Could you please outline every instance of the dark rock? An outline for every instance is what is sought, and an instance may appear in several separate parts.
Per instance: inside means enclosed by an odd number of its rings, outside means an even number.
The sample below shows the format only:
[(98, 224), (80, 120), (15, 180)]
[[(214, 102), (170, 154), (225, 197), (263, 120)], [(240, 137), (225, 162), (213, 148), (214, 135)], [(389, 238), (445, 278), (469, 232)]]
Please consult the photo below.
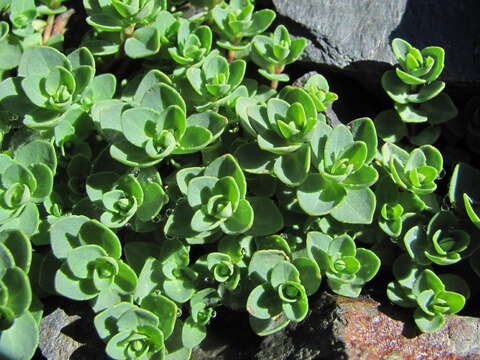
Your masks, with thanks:
[(445, 0), (424, 0), (420, 1), (408, 0), (385, 1), (371, 0), (271, 0), (278, 14), (278, 22), (285, 24), (293, 35), (306, 37), (310, 42), (300, 61), (309, 65), (324, 66), (338, 70), (342, 69), (364, 81), (379, 83), (380, 75), (395, 61), (390, 48), (391, 40), (396, 37), (404, 38), (418, 48), (435, 45), (443, 47), (446, 52), (446, 67), (442, 76), (444, 80), (457, 86), (469, 86), (474, 84), (477, 92), (480, 85), (480, 25), (477, 18), (480, 11), (480, 3), (476, 0), (451, 1)]
[[(320, 72), (328, 81), (330, 90), (338, 95), (339, 99), (329, 106), (326, 113), (330, 125), (334, 126), (340, 123), (347, 123), (355, 119), (362, 117), (369, 117), (373, 119), (379, 112), (391, 106), (390, 100), (385, 97), (381, 98), (377, 98), (366, 89), (356, 80), (334, 72)], [(310, 77), (318, 73), (317, 71), (312, 71), (305, 74), (293, 82), (292, 86), (302, 87)]]

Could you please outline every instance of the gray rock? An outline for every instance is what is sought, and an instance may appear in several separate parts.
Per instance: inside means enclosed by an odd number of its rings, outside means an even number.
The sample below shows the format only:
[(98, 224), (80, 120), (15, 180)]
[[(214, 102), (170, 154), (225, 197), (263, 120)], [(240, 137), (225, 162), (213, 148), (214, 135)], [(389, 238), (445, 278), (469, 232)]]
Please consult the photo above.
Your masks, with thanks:
[(109, 360), (104, 351), (105, 345), (98, 336), (94, 327), (93, 320), (93, 315), (89, 306), (85, 303), (69, 301), (62, 299), (51, 304), (52, 311), (44, 316), (40, 324), (40, 335), (39, 352), (43, 355), (43, 359), (52, 360)]
[(480, 80), (480, 23), (477, 18), (480, 11), (480, 2), (476, 0), (451, 1), (445, 0), (311, 0), (272, 0), (279, 16), (278, 23), (285, 23), (293, 35), (306, 37), (310, 42), (300, 61), (309, 65), (313, 64), (327, 66), (338, 70), (343, 69), (364, 80), (378, 82), (381, 75), (389, 65), (395, 63), (390, 47), (391, 40), (396, 37), (404, 38), (418, 48), (434, 45), (443, 47), (446, 52), (446, 67), (442, 76), (449, 82), (456, 85), (471, 85), (473, 81), (478, 87)]
[(70, 358), (71, 354), (82, 345), (70, 338), (62, 332), (62, 329), (80, 318), (78, 315), (71, 316), (67, 315), (62, 309), (56, 309), (56, 310), (44, 317), (41, 322), (40, 327), (40, 342), (39, 347), (43, 355), (48, 359), (66, 359)]

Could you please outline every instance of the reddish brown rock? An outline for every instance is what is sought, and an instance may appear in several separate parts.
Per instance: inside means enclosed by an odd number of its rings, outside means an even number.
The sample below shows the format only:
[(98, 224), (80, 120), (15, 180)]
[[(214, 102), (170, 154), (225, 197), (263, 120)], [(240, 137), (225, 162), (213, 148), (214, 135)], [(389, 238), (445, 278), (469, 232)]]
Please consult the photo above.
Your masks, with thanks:
[(345, 352), (349, 359), (355, 360), (398, 359), (410, 360), (425, 359), (433, 360), (460, 359), (480, 359), (480, 319), (467, 317), (453, 316), (449, 317), (445, 326), (440, 330), (434, 333), (419, 333), (411, 319), (411, 314), (389, 307), (383, 307), (378, 303), (370, 299), (351, 299), (337, 296), (335, 300), (337, 305), (336, 310), (338, 317), (334, 324), (333, 331), (345, 343)]

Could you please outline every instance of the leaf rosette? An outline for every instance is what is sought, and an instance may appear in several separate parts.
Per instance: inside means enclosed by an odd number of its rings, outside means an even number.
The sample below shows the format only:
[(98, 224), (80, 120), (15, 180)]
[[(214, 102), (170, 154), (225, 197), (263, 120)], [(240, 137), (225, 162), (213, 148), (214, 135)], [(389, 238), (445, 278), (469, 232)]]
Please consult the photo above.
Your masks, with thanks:
[(9, 156), (5, 154), (0, 155), (0, 167), (1, 171), (0, 180), (0, 223), (4, 223), (8, 220), (19, 215), (26, 206), (30, 203), (39, 203), (43, 201), (50, 195), (53, 185), (53, 180), (57, 165), (57, 161), (54, 148), (50, 143), (41, 140), (37, 140), (24, 144), (18, 148), (13, 159)]
[(251, 60), (260, 67), (259, 72), (263, 77), (273, 81), (280, 81), (284, 82), (289, 81), (289, 76), (282, 73), (285, 66), (296, 61), (303, 51), (307, 44), (306, 38), (297, 38), (292, 40), (288, 31), (285, 26), (279, 25), (270, 36), (260, 35), (255, 36), (251, 53)]
[(122, 246), (118, 238), (108, 227), (95, 220), (90, 220), (83, 216), (67, 216), (53, 223), (50, 234), (53, 253), (61, 262), (61, 267), (55, 272), (55, 290), (60, 294), (73, 300), (92, 300), (94, 310), (98, 312), (122, 300), (130, 300), (137, 285), (137, 276), (130, 266), (120, 260)]
[(252, 327), (257, 334), (264, 336), (283, 328), (291, 321), (300, 321), (304, 319), (308, 311), (308, 296), (313, 294), (319, 286), (321, 279), (319, 270), (313, 264), (301, 270), (313, 272), (314, 276), (306, 277), (301, 275), (295, 264), (290, 262), (284, 252), (280, 250), (259, 250), (253, 254), (248, 269), (248, 273), (251, 280), (259, 284), (251, 290), (246, 303), (247, 310), (250, 314), (250, 322)]
[(331, 290), (340, 295), (352, 297), (358, 297), (364, 284), (372, 279), (378, 271), (380, 266), (380, 260), (375, 253), (370, 250), (362, 248), (357, 248), (354, 242), (350, 236), (344, 235), (333, 238), (328, 235), (318, 232), (309, 232), (307, 235), (307, 251), (309, 256), (317, 262), (320, 269), (326, 276)]
[(311, 156), (311, 150), (308, 143), (318, 123), (322, 121), (324, 115), (317, 117), (317, 112), (312, 99), (304, 90), (287, 86), (280, 92), (279, 97), (269, 99), (266, 104), (259, 104), (251, 98), (239, 98), (236, 103), (236, 111), (242, 126), (249, 134), (256, 138), (257, 142), (244, 145), (239, 147), (235, 154), (239, 159), (242, 166), (245, 170), (254, 173), (273, 173), (284, 183), (291, 186), (298, 186), (304, 181), (310, 168)]
[(316, 108), (318, 112), (322, 112), (326, 111), (328, 106), (338, 99), (338, 95), (334, 93), (329, 91), (329, 85), (325, 77), (320, 74), (315, 74), (308, 79), (304, 86), (304, 88), (311, 97), (315, 104)]
[(111, 32), (117, 32), (136, 24), (143, 25), (151, 23), (155, 18), (158, 12), (166, 8), (166, 0), (109, 0), (105, 1), (95, 0), (84, 0), (84, 6), (89, 16), (86, 20), (88, 24), (102, 31)]
[(369, 187), (377, 181), (379, 172), (370, 164), (375, 156), (377, 144), (377, 135), (372, 121), (368, 118), (361, 118), (353, 121), (349, 124), (350, 128), (341, 124), (332, 129), (327, 123), (319, 122), (310, 141), (312, 152), (313, 163), (318, 167), (318, 173), (309, 173), (305, 181), (297, 190), (297, 196), (300, 207), (308, 214), (313, 215), (331, 214), (336, 220), (348, 223), (368, 223), (372, 221), (375, 208), (375, 196)]
[(247, 63), (243, 60), (236, 60), (230, 63), (225, 58), (214, 51), (210, 53), (204, 61), (201, 68), (195, 67), (191, 67), (187, 70), (186, 75), (189, 85), (193, 89), (194, 95), (198, 98), (199, 104), (196, 108), (199, 112), (209, 108), (217, 108), (225, 103), (235, 96), (237, 91), (239, 91), (244, 87), (239, 86), (244, 77)]
[[(177, 172), (177, 183), (186, 200), (178, 203), (175, 209), (175, 213), (168, 218), (165, 233), (173, 235), (182, 235), (187, 237), (208, 236), (220, 229), (227, 234), (238, 234), (246, 232), (253, 225), (254, 215), (252, 206), (246, 198), (246, 181), (242, 170), (233, 156), (227, 154), (216, 159), (205, 168), (188, 168)], [(189, 225), (190, 230), (186, 229), (180, 229), (180, 223), (184, 219), (191, 219)]]
[(122, 302), (100, 313), (95, 317), (94, 321), (97, 332), (102, 339), (107, 343), (106, 352), (110, 357), (116, 359), (129, 360), (164, 359), (166, 352), (165, 341), (173, 330), (176, 318), (176, 305), (167, 298), (160, 295), (161, 296), (152, 296), (144, 300), (141, 308), (130, 303)]
[(111, 228), (117, 228), (122, 226), (131, 219), (142, 205), (144, 200), (144, 195), (142, 187), (139, 182), (134, 176), (130, 175), (121, 176), (112, 172), (101, 172), (90, 175), (86, 181), (86, 191), (89, 198), (93, 204), (101, 209), (100, 219), (102, 223)]
[(97, 103), (92, 110), (92, 117), (109, 136), (111, 141), (110, 154), (116, 160), (128, 166), (148, 167), (157, 164), (171, 154), (186, 154), (196, 152), (206, 147), (220, 137), (226, 127), (227, 119), (214, 111), (207, 111), (196, 113), (186, 117), (186, 105), (184, 100), (171, 84), (171, 80), (163, 73), (157, 70), (152, 70), (143, 77), (132, 82), (132, 88), (126, 87), (124, 101), (116, 100), (108, 100)]
[(215, 25), (215, 29), (222, 39), (222, 41), (217, 41), (217, 45), (228, 50), (245, 50), (250, 46), (250, 42), (246, 41), (242, 41), (244, 37), (252, 37), (265, 31), (273, 21), (275, 17), (275, 12), (269, 9), (254, 11), (254, 6), (250, 0), (233, 0), (226, 4), (219, 4), (210, 12)]
[[(448, 290), (446, 285), (439, 276), (432, 271), (427, 269), (420, 273), (417, 279), (413, 285), (412, 291), (416, 299), (417, 305), (414, 315), (415, 322), (421, 331), (426, 332), (434, 332), (438, 330), (445, 324), (446, 320), (445, 316), (454, 314), (458, 312), (464, 307), (466, 299), (469, 295), (468, 285), (466, 289), (468, 293), (461, 293), (456, 291)], [(457, 280), (457, 288), (461, 286)], [(456, 277), (451, 279), (458, 279)]]
[(167, 50), (174, 61), (182, 66), (189, 66), (200, 63), (210, 54), (212, 43), (212, 33), (210, 27), (206, 26), (201, 26), (193, 28), (193, 24), (185, 20), (180, 22), (179, 28), (178, 30), (176, 47), (172, 47)]
[(421, 265), (430, 265), (432, 262), (438, 265), (450, 265), (458, 262), (462, 260), (462, 254), (468, 247), (470, 243), (470, 234), (459, 228), (460, 226), (458, 219), (452, 212), (440, 211), (432, 217), (425, 230), (420, 226), (415, 226), (408, 230), (404, 237), (404, 243), (408, 253), (415, 262)]
[(434, 147), (430, 145), (425, 145), (415, 149), (410, 153), (393, 144), (387, 143), (382, 146), (382, 160), (384, 165), (395, 183), (402, 188), (418, 195), (424, 195), (432, 193), (437, 187), (434, 181), (438, 178), (443, 167), (443, 158), (440, 152)]

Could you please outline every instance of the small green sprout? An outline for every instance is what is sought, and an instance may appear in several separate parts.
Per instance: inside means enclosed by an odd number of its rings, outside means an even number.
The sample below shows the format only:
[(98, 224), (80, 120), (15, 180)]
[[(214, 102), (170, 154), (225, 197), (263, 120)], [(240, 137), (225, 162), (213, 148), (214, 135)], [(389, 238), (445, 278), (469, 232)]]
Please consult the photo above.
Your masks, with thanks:
[(356, 248), (355, 244), (351, 237), (347, 235), (340, 236), (333, 238), (325, 234), (318, 232), (309, 232), (307, 235), (307, 247), (308, 255), (317, 262), (322, 272), (326, 275), (329, 286), (331, 290), (338, 294), (351, 297), (356, 297), (359, 295), (363, 285), (374, 277), (378, 271), (380, 266), (380, 260), (375, 253), (370, 250), (362, 248)]
[(418, 195), (424, 195), (432, 193), (437, 187), (435, 181), (438, 178), (443, 167), (443, 158), (440, 152), (434, 147), (430, 145), (424, 145), (415, 149), (409, 153), (401, 148), (393, 144), (385, 143), (382, 148), (383, 164), (395, 183), (402, 188)]
[(260, 67), (259, 72), (262, 76), (272, 81), (271, 87), (275, 89), (278, 85), (278, 82), (285, 82), (289, 81), (289, 76), (282, 73), (286, 65), (294, 62), (302, 53), (307, 44), (307, 40), (304, 38), (291, 39), (288, 31), (282, 24), (275, 29), (273, 34), (269, 37), (262, 35), (257, 35), (254, 39), (251, 54), (252, 61), (256, 63)]
[(308, 79), (303, 88), (308, 92), (315, 104), (315, 106), (318, 112), (322, 112), (326, 111), (328, 106), (338, 99), (338, 95), (334, 93), (329, 91), (329, 86), (327, 81), (323, 75), (319, 74), (315, 74)]
[(397, 114), (389, 110), (380, 113), (376, 120), (384, 130), (380, 133), (385, 139), (393, 135), (396, 142), (407, 134), (404, 123), (429, 123), (418, 133), (412, 128), (408, 138), (413, 144), (422, 145), (434, 143), (440, 135), (439, 125), (457, 116), (458, 111), (448, 95), (442, 92), (445, 86), (445, 82), (437, 80), (444, 67), (444, 49), (435, 46), (427, 47), (420, 51), (404, 40), (396, 38), (392, 42), (393, 52), (399, 65), (395, 70), (387, 71), (382, 78), (382, 86), (395, 103), (394, 107)]
[(450, 265), (459, 262), (462, 258), (462, 253), (466, 250), (470, 243), (470, 235), (465, 231), (459, 228), (459, 222), (456, 216), (450, 212), (441, 211), (434, 215), (428, 224), (425, 231), (418, 225), (413, 227), (407, 231), (404, 237), (404, 243), (408, 253), (415, 262), (421, 265), (430, 265), (432, 262), (439, 265)]
[[(218, 46), (234, 52), (248, 49), (251, 44), (251, 42), (243, 38), (250, 38), (263, 32), (268, 28), (275, 18), (275, 14), (271, 9), (266, 9), (254, 12), (254, 6), (251, 0), (232, 0), (228, 5), (224, 3), (216, 6), (211, 12), (212, 19), (215, 26), (215, 30), (222, 39), (216, 42)], [(230, 60), (233, 60), (235, 56), (234, 53), (230, 53)]]
[(252, 280), (259, 283), (249, 294), (247, 302), (247, 310), (251, 316), (251, 324), (253, 329), (260, 335), (266, 335), (276, 331), (284, 327), (291, 321), (300, 321), (304, 319), (308, 311), (308, 301), (307, 296), (312, 294), (305, 289), (318, 288), (321, 278), (321, 276), (308, 278), (310, 283), (303, 285), (299, 271), (295, 266), (287, 260), (285, 254), (279, 250), (259, 250), (253, 255), (248, 268), (248, 273)]
[(205, 60), (201, 68), (195, 67), (191, 67), (187, 70), (186, 75), (189, 85), (198, 99), (199, 104), (195, 107), (197, 111), (202, 111), (210, 108), (215, 109), (224, 104), (237, 94), (235, 92), (242, 88), (240, 85), (245, 74), (246, 64), (245, 60), (236, 60), (230, 63), (223, 57), (216, 52), (212, 52)]

